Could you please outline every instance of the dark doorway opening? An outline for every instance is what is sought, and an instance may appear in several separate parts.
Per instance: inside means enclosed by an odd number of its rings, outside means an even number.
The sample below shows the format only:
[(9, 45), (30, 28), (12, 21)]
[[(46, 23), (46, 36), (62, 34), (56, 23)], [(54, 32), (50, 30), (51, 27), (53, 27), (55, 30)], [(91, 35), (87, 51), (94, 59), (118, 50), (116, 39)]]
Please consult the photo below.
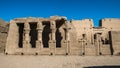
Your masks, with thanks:
[(37, 26), (37, 23), (33, 22), (34, 23), (30, 23), (30, 35), (31, 39), (30, 42), (32, 46), (32, 48), (36, 48), (36, 44), (37, 36), (37, 28), (36, 30)]
[(23, 48), (23, 35), (24, 23), (17, 23), (19, 35), (19, 40), (18, 44), (19, 48)]
[(50, 29), (50, 22), (43, 22), (44, 28), (43, 27), (42, 38), (43, 43), (42, 41), (43, 44), (43, 47), (46, 48), (50, 47), (49, 46), (49, 44), (48, 44), (50, 39), (49, 36), (51, 30)]
[(62, 25), (63, 25), (64, 21), (65, 20), (60, 20), (56, 21), (56, 35), (55, 33), (56, 37), (56, 47), (59, 48), (61, 47), (61, 44), (62, 38), (60, 30), (59, 30)]
[(56, 46), (57, 48), (61, 47), (61, 43), (62, 37), (60, 32), (58, 28), (56, 31)]

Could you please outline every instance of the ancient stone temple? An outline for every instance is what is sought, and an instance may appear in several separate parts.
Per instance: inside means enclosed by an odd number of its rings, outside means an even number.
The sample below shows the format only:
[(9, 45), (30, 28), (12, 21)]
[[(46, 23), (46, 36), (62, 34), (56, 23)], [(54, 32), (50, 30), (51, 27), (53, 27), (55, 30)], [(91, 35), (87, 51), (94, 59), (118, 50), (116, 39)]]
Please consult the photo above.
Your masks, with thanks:
[(33, 17), (25, 18), (18, 18), (10, 21), (9, 31), (8, 34), (5, 52), (7, 54), (24, 54), (45, 55), (119, 55), (120, 53), (120, 19), (113, 19), (115, 18), (108, 19), (104, 19), (100, 20), (99, 27), (94, 27), (94, 24), (92, 19), (75, 20), (67, 21), (66, 17), (52, 16), (49, 18), (31, 18)]

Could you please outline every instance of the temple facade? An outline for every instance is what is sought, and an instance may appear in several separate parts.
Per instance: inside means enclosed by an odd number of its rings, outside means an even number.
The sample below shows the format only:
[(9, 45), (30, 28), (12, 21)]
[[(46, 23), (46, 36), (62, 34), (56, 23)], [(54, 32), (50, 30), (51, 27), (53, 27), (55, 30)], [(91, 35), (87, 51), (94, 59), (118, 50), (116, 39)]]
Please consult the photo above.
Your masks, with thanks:
[(26, 18), (17, 18), (10, 21), (9, 29), (7, 39), (5, 51), (6, 54), (12, 54), (31, 55), (120, 55), (120, 19), (110, 18), (100, 20), (99, 25), (99, 27), (94, 27), (94, 24), (92, 19), (75, 20), (67, 21), (67, 17), (52, 16), (49, 18), (34, 18), (30, 17)]

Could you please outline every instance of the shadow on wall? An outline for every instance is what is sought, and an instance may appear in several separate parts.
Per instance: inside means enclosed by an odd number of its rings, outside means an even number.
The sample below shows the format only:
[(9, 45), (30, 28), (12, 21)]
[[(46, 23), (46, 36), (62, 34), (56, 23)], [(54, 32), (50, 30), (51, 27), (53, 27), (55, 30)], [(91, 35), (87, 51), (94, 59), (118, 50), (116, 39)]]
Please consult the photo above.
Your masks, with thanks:
[(46, 27), (43, 28), (42, 37), (43, 43), (43, 47), (48, 48), (49, 47), (49, 43), (48, 45), (50, 39), (49, 36), (49, 35), (51, 31), (50, 26), (50, 22), (45, 22), (42, 24)]
[(56, 31), (56, 47), (61, 47), (61, 45), (62, 37), (60, 32), (58, 28)]
[(86, 68), (120, 68), (120, 66), (91, 66), (89, 67), (83, 67)]
[(32, 46), (32, 48), (36, 48), (36, 45), (37, 35), (38, 37), (37, 32), (37, 23), (30, 23), (30, 30), (31, 28), (30, 33), (31, 38), (30, 42)]

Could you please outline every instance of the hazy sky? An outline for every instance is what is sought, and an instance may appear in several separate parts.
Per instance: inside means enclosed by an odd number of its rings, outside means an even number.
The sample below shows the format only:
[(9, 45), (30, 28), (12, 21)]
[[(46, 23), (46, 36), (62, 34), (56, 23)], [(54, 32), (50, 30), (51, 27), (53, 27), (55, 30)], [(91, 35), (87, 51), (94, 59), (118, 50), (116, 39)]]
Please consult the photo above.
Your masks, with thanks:
[(85, 18), (92, 18), (94, 20), (95, 24), (95, 26), (98, 26), (98, 21), (103, 18), (120, 18), (120, 0), (0, 0), (0, 18), (5, 19), (3, 20), (9, 21), (11, 19), (22, 17), (47, 17), (55, 15), (64, 16), (65, 16), (69, 19), (67, 20), (75, 19), (77, 20)]

